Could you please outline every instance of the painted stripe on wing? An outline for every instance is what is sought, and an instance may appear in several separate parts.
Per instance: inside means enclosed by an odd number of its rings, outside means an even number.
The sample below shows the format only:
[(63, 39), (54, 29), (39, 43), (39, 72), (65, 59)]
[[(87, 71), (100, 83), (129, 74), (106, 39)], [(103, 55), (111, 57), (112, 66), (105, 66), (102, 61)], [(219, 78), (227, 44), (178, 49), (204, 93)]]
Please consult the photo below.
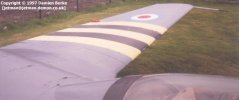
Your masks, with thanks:
[(106, 34), (121, 36), (134, 39), (138, 40), (145, 43), (149, 45), (155, 40), (154, 38), (147, 35), (142, 34), (140, 33), (128, 31), (120, 30), (112, 29), (96, 28), (66, 28), (68, 29), (64, 29), (57, 32), (86, 32), (91, 33)]
[(84, 44), (91, 45), (95, 46), (109, 49), (113, 51), (118, 52), (131, 58), (132, 59), (134, 59), (142, 52), (136, 48), (135, 48), (131, 46), (116, 42), (108, 40), (93, 38), (87, 37), (83, 37), (67, 36), (38, 36), (40, 37), (36, 37), (28, 40), (43, 41), (57, 41), (64, 42), (79, 43)]
[(152, 37), (156, 39), (159, 38), (161, 33), (159, 33), (156, 31), (146, 29), (142, 28), (129, 26), (115, 25), (78, 25), (74, 27), (77, 28), (103, 28), (116, 29), (130, 31), (136, 32), (151, 36)]
[(85, 37), (89, 37), (103, 39), (117, 42), (125, 44), (136, 48), (142, 51), (144, 49), (148, 46), (146, 43), (133, 39), (125, 37), (113, 35), (107, 34), (90, 33), (78, 32), (54, 32), (56, 33), (52, 33), (49, 35), (60, 36), (74, 36)]
[(137, 27), (146, 29), (156, 31), (159, 33), (163, 34), (164, 33), (167, 31), (167, 28), (163, 27), (159, 25), (150, 24), (146, 23), (138, 22), (133, 22), (119, 21), (114, 21), (110, 22), (90, 22), (82, 25), (119, 25), (126, 26)]

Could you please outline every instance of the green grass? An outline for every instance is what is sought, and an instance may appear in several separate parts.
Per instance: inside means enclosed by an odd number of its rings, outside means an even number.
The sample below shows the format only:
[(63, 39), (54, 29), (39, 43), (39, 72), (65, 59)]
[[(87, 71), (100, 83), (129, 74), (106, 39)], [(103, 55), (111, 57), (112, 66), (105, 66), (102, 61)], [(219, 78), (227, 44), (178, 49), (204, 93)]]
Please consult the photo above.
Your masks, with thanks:
[(114, 15), (131, 10), (157, 3), (168, 2), (176, 2), (193, 4), (193, 5), (210, 7), (224, 9), (225, 12), (210, 11), (206, 10), (194, 9), (162, 36), (141, 54), (137, 59), (133, 61), (117, 75), (122, 76), (136, 74), (168, 73), (189, 73), (212, 74), (234, 76), (239, 76), (239, 4), (214, 3), (210, 2), (203, 2), (199, 0), (138, 0), (137, 2), (134, 0), (129, 0), (124, 3), (120, 2), (110, 5), (93, 7), (79, 13), (73, 12), (66, 12), (60, 15), (43, 19), (43, 20), (34, 19), (28, 22), (17, 24), (9, 24), (9, 29), (5, 31), (0, 31), (0, 46), (2, 46), (43, 34), (72, 26), (77, 24), (81, 24), (89, 21), (93, 19), (99, 19)]

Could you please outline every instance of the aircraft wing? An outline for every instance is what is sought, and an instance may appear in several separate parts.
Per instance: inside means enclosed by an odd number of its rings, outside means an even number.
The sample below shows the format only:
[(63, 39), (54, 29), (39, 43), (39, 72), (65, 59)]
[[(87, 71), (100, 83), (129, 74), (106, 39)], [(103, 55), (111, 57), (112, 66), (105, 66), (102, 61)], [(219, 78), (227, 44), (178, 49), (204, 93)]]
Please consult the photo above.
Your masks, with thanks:
[(78, 25), (74, 27), (61, 30), (44, 35), (36, 37), (0, 48), (0, 100), (55, 100), (54, 91), (60, 86), (71, 84), (89, 82), (103, 80), (114, 79), (117, 73), (138, 56), (147, 47), (163, 34), (169, 28), (179, 20), (183, 16), (191, 10), (193, 6), (186, 4), (157, 4), (148, 7), (100, 20), (99, 22), (90, 22), (82, 25)]

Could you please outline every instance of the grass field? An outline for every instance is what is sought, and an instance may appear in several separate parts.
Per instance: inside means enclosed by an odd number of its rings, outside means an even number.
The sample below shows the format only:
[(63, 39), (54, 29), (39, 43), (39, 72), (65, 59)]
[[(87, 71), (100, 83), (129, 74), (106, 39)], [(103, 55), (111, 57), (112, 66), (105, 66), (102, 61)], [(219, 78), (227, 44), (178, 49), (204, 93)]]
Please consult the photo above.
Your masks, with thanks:
[(193, 5), (210, 7), (223, 9), (226, 11), (211, 11), (198, 9), (194, 9), (175, 25), (166, 32), (160, 39), (153, 43), (151, 47), (147, 48), (141, 55), (118, 74), (118, 76), (122, 76), (136, 74), (168, 73), (190, 73), (211, 74), (215, 74), (233, 76), (239, 76), (239, 4), (212, 3), (204, 2), (197, 0), (137, 0), (139, 1), (130, 0), (124, 3), (117, 3), (110, 5), (91, 8), (83, 12), (75, 13), (77, 12), (67, 12), (57, 16), (51, 17), (41, 20), (36, 19), (20, 24), (8, 24), (8, 30), (0, 30), (0, 46), (2, 46), (26, 39), (43, 34), (79, 24), (87, 22), (93, 19), (99, 19), (117, 14), (156, 3), (167, 2), (179, 2), (193, 4)]

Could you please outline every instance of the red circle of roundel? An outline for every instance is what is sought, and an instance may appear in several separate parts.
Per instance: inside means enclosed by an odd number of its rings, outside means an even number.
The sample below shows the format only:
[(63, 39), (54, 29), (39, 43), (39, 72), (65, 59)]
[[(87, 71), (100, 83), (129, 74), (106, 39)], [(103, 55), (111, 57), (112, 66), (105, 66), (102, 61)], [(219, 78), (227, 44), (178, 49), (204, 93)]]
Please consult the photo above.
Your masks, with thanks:
[(131, 17), (130, 19), (132, 20), (141, 21), (148, 21), (153, 20), (158, 18), (158, 15), (156, 14), (139, 14), (141, 15), (136, 15)]
[(143, 16), (138, 16), (139, 19), (144, 19), (151, 18), (151, 16), (147, 15), (141, 15)]

